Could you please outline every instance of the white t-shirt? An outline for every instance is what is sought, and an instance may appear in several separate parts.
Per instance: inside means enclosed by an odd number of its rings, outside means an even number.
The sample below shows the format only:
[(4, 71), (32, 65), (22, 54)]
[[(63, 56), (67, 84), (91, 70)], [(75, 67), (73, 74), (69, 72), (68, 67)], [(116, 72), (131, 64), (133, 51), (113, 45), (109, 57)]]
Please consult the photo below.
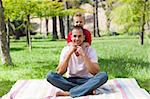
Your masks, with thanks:
[[(83, 60), (81, 56), (79, 56), (77, 57), (74, 52), (71, 56), (70, 60), (69, 61), (67, 71), (69, 75), (69, 77), (90, 77), (94, 76), (90, 73), (89, 72), (86, 67), (86, 65)], [(89, 47), (87, 47), (86, 49), (85, 47), (85, 52), (88, 57), (91, 61), (91, 62), (95, 63), (98, 63), (97, 55), (95, 50), (93, 48)], [(70, 48), (70, 46), (65, 46), (67, 47), (64, 47), (61, 53), (60, 58), (60, 62), (62, 62), (66, 56), (66, 55), (68, 52)]]

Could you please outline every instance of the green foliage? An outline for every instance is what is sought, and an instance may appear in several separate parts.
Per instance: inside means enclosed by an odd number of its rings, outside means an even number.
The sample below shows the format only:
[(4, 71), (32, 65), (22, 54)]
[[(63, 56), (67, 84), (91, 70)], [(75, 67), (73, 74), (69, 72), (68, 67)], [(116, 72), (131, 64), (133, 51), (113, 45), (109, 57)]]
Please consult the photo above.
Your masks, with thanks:
[[(150, 77), (150, 72), (149, 70), (150, 60), (148, 56), (149, 50), (149, 44), (148, 39), (145, 39), (145, 45), (141, 46), (141, 45), (137, 43), (139, 39), (134, 36), (130, 37), (126, 36), (114, 36), (116, 37), (111, 37), (93, 38), (92, 45), (97, 51), (98, 55), (98, 58), (101, 69), (101, 71), (107, 71), (109, 75), (109, 79), (120, 77), (136, 78), (137, 82), (138, 81), (142, 88), (146, 88), (146, 90), (150, 91), (150, 85), (149, 87)], [(13, 62), (14, 62), (14, 67), (0, 66), (0, 96), (1, 96), (7, 93), (11, 87), (17, 80), (22, 79), (44, 79), (49, 71), (54, 71), (57, 65), (58, 65), (60, 52), (64, 45), (66, 45), (66, 41), (51, 41), (48, 39), (33, 39), (32, 42), (32, 52), (29, 52), (26, 46), (26, 41), (21, 39), (20, 41), (11, 40), (10, 46), (11, 46), (10, 50)], [(0, 65), (2, 65), (1, 62)]]
[[(144, 1), (146, 0), (121, 0), (117, 1), (118, 3), (118, 4), (113, 10), (111, 13), (112, 22), (122, 25), (124, 27), (122, 31), (125, 32), (132, 32), (130, 33), (137, 32), (135, 33), (140, 32), (141, 24), (143, 16), (143, 13), (145, 13), (146, 22), (148, 22), (149, 21), (150, 13), (149, 9), (148, 9), (150, 7), (150, 3), (149, 0), (146, 2)], [(147, 9), (145, 11), (143, 11), (144, 9), (146, 3), (146, 7)]]
[(34, 12), (36, 8), (36, 1), (38, 0), (3, 0), (4, 4), (4, 11), (7, 19), (8, 18), (12, 20), (22, 20), (26, 21), (26, 16), (30, 14), (32, 17), (34, 14)]
[(62, 16), (71, 15), (78, 11), (82, 11), (81, 9), (71, 8), (67, 9), (69, 10), (64, 10), (64, 2), (59, 2), (56, 0), (52, 1), (48, 0), (3, 0), (4, 10), (6, 18), (6, 19), (10, 18), (8, 19), (15, 20), (22, 20), (26, 21), (27, 14), (28, 15), (30, 15), (32, 17), (41, 17), (39, 18), (43, 17), (58, 16)]

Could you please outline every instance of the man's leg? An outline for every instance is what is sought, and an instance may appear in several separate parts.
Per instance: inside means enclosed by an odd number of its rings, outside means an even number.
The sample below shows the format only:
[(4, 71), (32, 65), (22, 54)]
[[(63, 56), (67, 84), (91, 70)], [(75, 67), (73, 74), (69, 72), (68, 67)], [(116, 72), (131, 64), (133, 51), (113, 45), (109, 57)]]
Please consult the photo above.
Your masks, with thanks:
[(96, 74), (95, 76), (90, 79), (85, 83), (79, 86), (74, 87), (69, 90), (71, 91), (69, 91), (71, 96), (73, 97), (77, 97), (87, 95), (92, 92), (92, 91), (96, 89), (102, 85), (107, 82), (108, 78), (108, 77), (107, 73), (103, 72)]
[(53, 72), (49, 72), (48, 76), (47, 77), (47, 81), (53, 85), (65, 91), (68, 91), (72, 88), (76, 86), (77, 86), (77, 84), (67, 81), (66, 78), (59, 74)]

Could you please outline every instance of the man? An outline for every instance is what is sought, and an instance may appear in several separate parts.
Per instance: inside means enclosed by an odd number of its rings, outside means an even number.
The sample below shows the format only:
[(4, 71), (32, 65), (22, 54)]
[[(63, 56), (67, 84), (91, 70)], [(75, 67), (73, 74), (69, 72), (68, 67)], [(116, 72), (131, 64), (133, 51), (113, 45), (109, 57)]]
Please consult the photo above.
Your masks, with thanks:
[[(74, 28), (72, 31), (72, 46), (68, 46), (64, 47), (61, 53), (60, 58), (60, 62), (57, 68), (57, 72), (56, 73), (52, 72), (49, 73), (47, 79), (47, 81), (51, 83), (53, 85), (63, 90), (65, 92), (59, 92), (55, 95), (58, 96), (66, 96), (77, 97), (91, 94), (95, 94), (95, 90), (102, 85), (108, 80), (108, 77), (106, 73), (104, 72), (99, 72), (100, 68), (99, 69), (98, 61), (97, 57), (96, 52), (93, 48), (89, 47), (84, 47), (84, 49), (83, 50), (82, 45), (85, 39), (82, 28), (80, 27), (74, 27)], [(61, 76), (66, 73), (67, 72), (69, 73), (69, 77), (68, 78)], [(77, 58), (76, 52), (78, 52), (79, 56)]]

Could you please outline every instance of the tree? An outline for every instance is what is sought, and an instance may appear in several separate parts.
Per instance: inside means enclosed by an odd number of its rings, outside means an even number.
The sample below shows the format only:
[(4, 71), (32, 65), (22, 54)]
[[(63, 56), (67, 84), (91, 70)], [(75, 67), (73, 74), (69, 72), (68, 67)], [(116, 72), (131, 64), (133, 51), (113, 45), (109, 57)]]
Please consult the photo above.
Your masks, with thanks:
[(145, 28), (144, 28), (147, 22), (148, 23), (149, 23), (150, 11), (149, 9), (146, 9), (150, 7), (150, 1), (148, 0), (119, 0), (118, 3), (119, 5), (115, 7), (111, 14), (112, 18), (112, 21), (124, 27), (121, 31), (123, 32), (134, 33), (139, 33), (141, 39), (140, 40), (141, 45), (143, 45), (144, 41), (144, 34)]
[(94, 0), (94, 20), (95, 26), (94, 24), (95, 30), (94, 28), (95, 33), (95, 37), (97, 33), (98, 37), (100, 37), (101, 36), (99, 32), (98, 17), (98, 0)]
[(49, 20), (50, 19), (46, 18), (45, 19), (46, 25), (45, 23), (46, 27), (46, 35), (44, 36), (48, 36), (48, 26)]
[(30, 51), (32, 47), (32, 45), (30, 33), (30, 28), (31, 30), (30, 26), (31, 27), (30, 23), (30, 19), (33, 15), (34, 14), (37, 2), (36, 0), (4, 0), (5, 4), (4, 3), (6, 11), (5, 13), (7, 13), (6, 15), (8, 19), (13, 20), (21, 20), (22, 22), (22, 24), (18, 27), (25, 27), (25, 29), (27, 40), (27, 45), (29, 48)]
[[(68, 14), (65, 18), (65, 34), (68, 35), (69, 31), (69, 16)], [(69, 7), (68, 6), (68, 2), (66, 1), (65, 0), (64, 5), (66, 11)]]
[(96, 20), (95, 17), (95, 4), (93, 4), (93, 29), (94, 37), (96, 37), (96, 28), (95, 25), (96, 27), (95, 23), (96, 25), (95, 20)]
[[(64, 27), (65, 29), (64, 24), (64, 19), (63, 21), (64, 17), (63, 16), (59, 16), (59, 21), (60, 31), (61, 39), (65, 39), (65, 34)], [(59, 2), (62, 2), (62, 0), (59, 0)]]
[(65, 39), (64, 24), (63, 19), (64, 17), (63, 16), (59, 16), (59, 20), (60, 30), (61, 39)]
[(12, 62), (9, 51), (8, 42), (7, 43), (6, 33), (5, 20), (4, 22), (5, 19), (4, 14), (4, 10), (2, 4), (2, 0), (0, 0), (0, 47), (1, 51), (0, 49), (1, 53), (1, 59), (3, 64), (9, 65), (13, 65)]
[(111, 18), (110, 19), (111, 16), (110, 15), (113, 8), (113, 6), (114, 0), (104, 0), (102, 1), (101, 2), (101, 7), (106, 11), (105, 14), (107, 18), (107, 24), (106, 22), (107, 28), (107, 32), (111, 31), (109, 30), (110, 28)]
[(53, 33), (52, 39), (54, 40), (58, 39), (57, 30), (57, 17), (55, 16), (56, 17), (52, 17), (52, 25), (53, 23), (52, 27), (53, 25), (53, 30), (52, 35)]

